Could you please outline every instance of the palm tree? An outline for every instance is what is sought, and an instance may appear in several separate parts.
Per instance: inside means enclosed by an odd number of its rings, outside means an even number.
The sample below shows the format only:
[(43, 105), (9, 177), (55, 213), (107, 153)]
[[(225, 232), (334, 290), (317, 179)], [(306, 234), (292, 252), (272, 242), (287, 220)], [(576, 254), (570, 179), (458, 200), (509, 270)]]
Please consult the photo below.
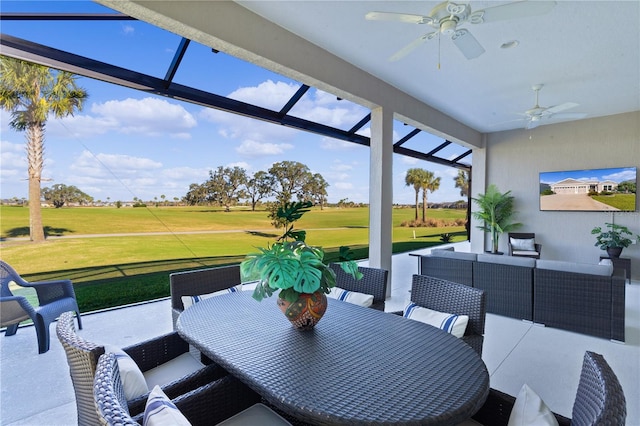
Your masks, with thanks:
[(29, 193), (30, 239), (35, 242), (45, 241), (44, 231), (41, 214), (41, 177), (44, 164), (44, 138), (46, 121), (51, 112), (57, 119), (73, 114), (75, 110), (80, 111), (87, 96), (87, 92), (76, 85), (76, 76), (67, 72), (59, 72), (43, 66), (3, 56), (0, 59), (0, 106), (11, 114), (10, 127), (18, 131), (25, 131), (27, 150)]
[(469, 185), (468, 172), (464, 170), (458, 170), (458, 175), (454, 179), (455, 187), (460, 189), (460, 195), (466, 197), (469, 193)]
[(434, 192), (439, 189), (441, 177), (436, 178), (433, 172), (425, 170), (422, 170), (423, 173), (421, 175), (422, 178), (421, 183), (421, 187), (423, 196), (422, 209), (422, 218), (423, 224), (426, 220), (427, 198), (427, 191)]
[(419, 204), (418, 199), (422, 181), (421, 176), (424, 169), (415, 168), (411, 168), (406, 171), (405, 180), (406, 186), (413, 186), (415, 193), (415, 221), (419, 220), (418, 219), (418, 212)]

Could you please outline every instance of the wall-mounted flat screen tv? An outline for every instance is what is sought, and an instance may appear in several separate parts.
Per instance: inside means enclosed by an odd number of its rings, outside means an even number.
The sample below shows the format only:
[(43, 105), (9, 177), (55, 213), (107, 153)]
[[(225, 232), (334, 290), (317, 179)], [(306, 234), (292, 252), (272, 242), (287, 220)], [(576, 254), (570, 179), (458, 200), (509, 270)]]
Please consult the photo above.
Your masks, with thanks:
[(611, 168), (545, 172), (539, 173), (540, 210), (545, 211), (636, 211), (637, 167), (622, 167), (620, 168)]

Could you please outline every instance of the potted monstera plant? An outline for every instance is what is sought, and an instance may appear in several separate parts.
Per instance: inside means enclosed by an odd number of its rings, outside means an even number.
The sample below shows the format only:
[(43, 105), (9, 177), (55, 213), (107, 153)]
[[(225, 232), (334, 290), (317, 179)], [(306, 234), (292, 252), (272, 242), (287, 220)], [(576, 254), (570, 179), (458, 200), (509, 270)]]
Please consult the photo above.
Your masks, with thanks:
[(495, 184), (490, 184), (484, 194), (479, 194), (477, 198), (471, 198), (478, 205), (479, 210), (472, 212), (475, 218), (483, 221), (483, 224), (477, 227), (490, 234), (491, 240), (491, 253), (498, 254), (498, 245), (500, 233), (509, 232), (516, 229), (522, 225), (521, 223), (515, 223), (510, 221), (515, 213), (514, 208), (514, 198), (509, 191), (501, 193)]
[(596, 235), (596, 241), (595, 245), (601, 249), (607, 251), (610, 258), (618, 258), (622, 251), (622, 249), (627, 247), (633, 243), (632, 238), (640, 239), (640, 235), (635, 235), (625, 226), (612, 223), (605, 223), (606, 230), (604, 230), (599, 226), (592, 229), (591, 234)]
[[(284, 224), (284, 234), (274, 243), (264, 248), (259, 248), (259, 252), (249, 254), (241, 264), (241, 273), (247, 277), (258, 277), (259, 281), (253, 293), (253, 298), (259, 301), (272, 295), (279, 290), (277, 302), (279, 307), (295, 327), (301, 329), (311, 329), (324, 314), (327, 306), (326, 296), (336, 284), (336, 275), (324, 260), (324, 251), (321, 247), (308, 245), (306, 241), (306, 230), (294, 230), (293, 223), (302, 217), (312, 206), (312, 202), (294, 202), (278, 207), (277, 216)], [(352, 260), (349, 248), (342, 246), (340, 250), (340, 264), (343, 270), (358, 280), (362, 277), (356, 262)]]

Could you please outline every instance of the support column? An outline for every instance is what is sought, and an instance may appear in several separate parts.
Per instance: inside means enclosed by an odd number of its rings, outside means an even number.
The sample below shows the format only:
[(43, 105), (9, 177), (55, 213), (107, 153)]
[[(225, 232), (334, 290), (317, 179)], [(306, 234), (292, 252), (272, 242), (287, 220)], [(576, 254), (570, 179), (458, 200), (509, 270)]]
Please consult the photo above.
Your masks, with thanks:
[(393, 190), (392, 180), (393, 166), (393, 113), (388, 109), (378, 107), (371, 110), (371, 130), (369, 196), (370, 211), (369, 228), (369, 263), (371, 267), (383, 268), (389, 271), (389, 280), (387, 288), (387, 297), (391, 295), (392, 259), (392, 224)]

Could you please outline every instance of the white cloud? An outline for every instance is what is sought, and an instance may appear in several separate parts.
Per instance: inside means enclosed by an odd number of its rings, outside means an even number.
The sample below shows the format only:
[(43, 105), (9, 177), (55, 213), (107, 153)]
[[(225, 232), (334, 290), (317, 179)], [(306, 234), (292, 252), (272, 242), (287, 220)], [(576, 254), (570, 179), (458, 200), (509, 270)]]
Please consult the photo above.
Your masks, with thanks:
[(275, 144), (277, 143), (263, 143), (255, 141), (247, 140), (240, 144), (235, 151), (242, 155), (252, 157), (268, 155), (278, 155), (282, 154), (286, 151), (293, 149), (293, 145), (285, 143)]
[(127, 24), (123, 24), (122, 27), (122, 33), (126, 35), (132, 35), (135, 31), (134, 27), (131, 25)]
[(323, 137), (320, 143), (321, 148), (326, 150), (335, 151), (342, 151), (353, 150), (357, 148), (357, 144), (350, 142), (345, 141), (327, 137)]
[(94, 154), (86, 150), (71, 163), (70, 169), (78, 174), (83, 174), (90, 177), (116, 176), (114, 177), (137, 175), (146, 171), (156, 171), (162, 168), (162, 164), (150, 159), (117, 154), (106, 154), (102, 153)]
[(334, 185), (336, 189), (343, 190), (350, 190), (354, 187), (352, 183), (346, 182), (338, 182)]
[(251, 104), (260, 106), (272, 110), (279, 111), (289, 100), (296, 92), (300, 88), (298, 84), (279, 82), (274, 82), (270, 79), (261, 83), (257, 86), (240, 88), (229, 94), (228, 97), (234, 99)]
[(240, 162), (235, 162), (227, 164), (226, 167), (232, 168), (235, 167), (239, 167), (245, 170), (245, 171), (249, 171), (252, 169), (252, 165), (244, 161), (238, 161)]

